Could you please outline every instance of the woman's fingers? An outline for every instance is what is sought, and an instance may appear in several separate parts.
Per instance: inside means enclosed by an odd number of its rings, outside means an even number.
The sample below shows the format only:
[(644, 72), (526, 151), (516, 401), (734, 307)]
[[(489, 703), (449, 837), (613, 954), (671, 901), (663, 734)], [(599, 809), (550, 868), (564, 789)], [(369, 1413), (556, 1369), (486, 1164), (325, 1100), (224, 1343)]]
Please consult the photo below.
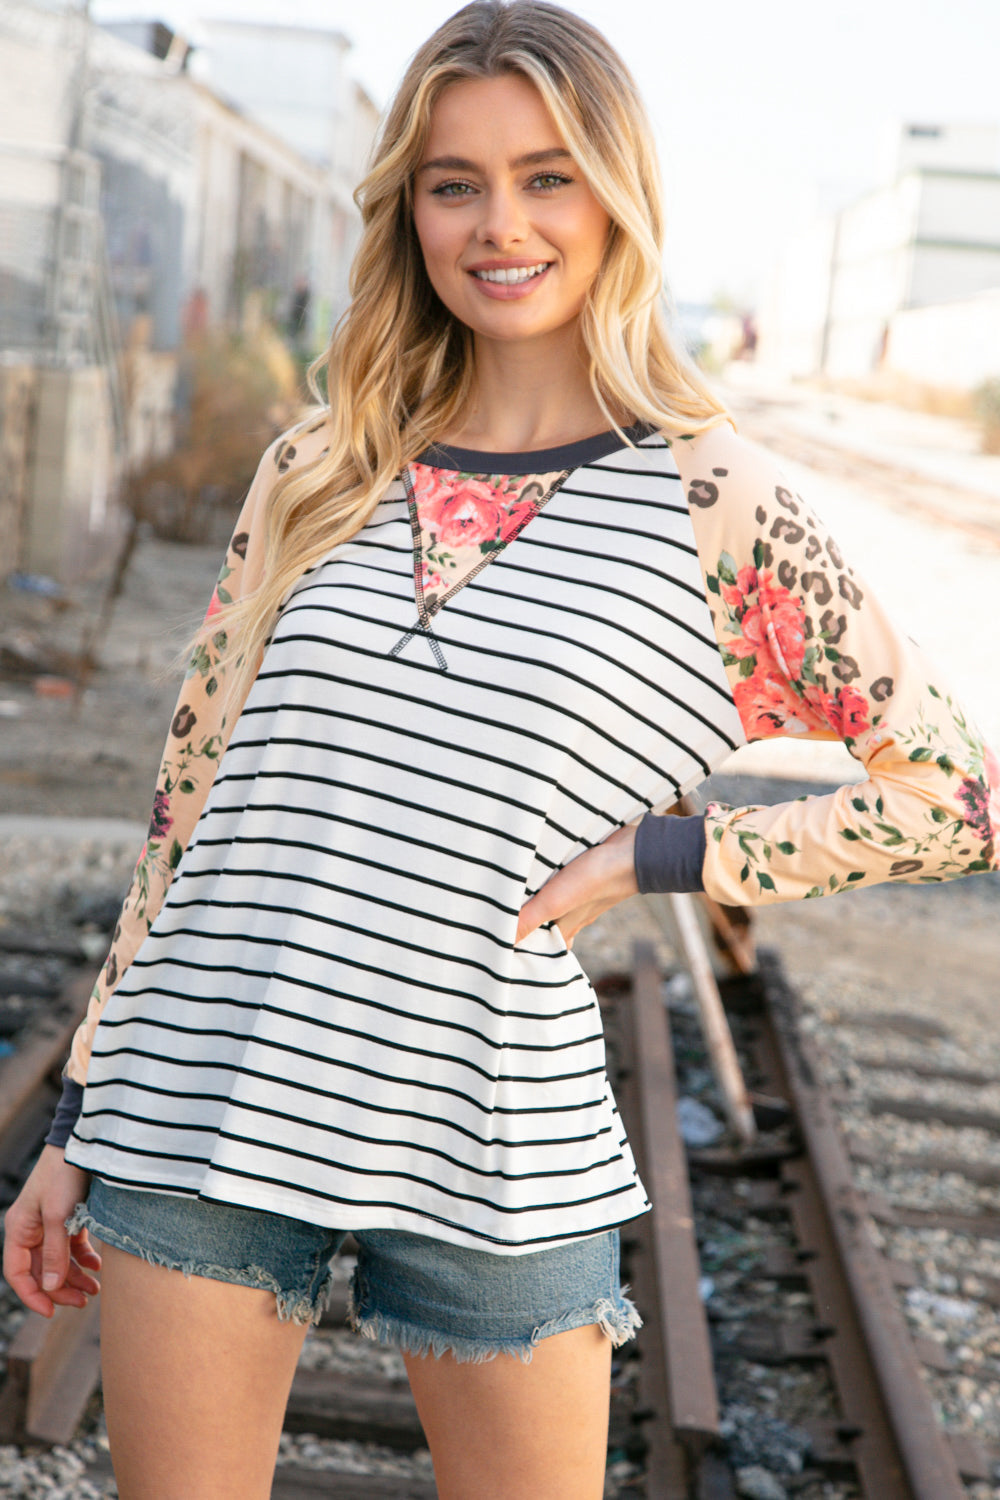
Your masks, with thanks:
[(46, 1145), (24, 1187), (5, 1217), (3, 1268), (6, 1281), (26, 1306), (50, 1318), (56, 1305), (82, 1306), (99, 1285), (91, 1273), (100, 1267), (100, 1259), (83, 1229), (71, 1237), (64, 1226), (75, 1205), (86, 1197), (88, 1175), (67, 1164), (60, 1149)]
[(70, 1237), (70, 1249), (72, 1258), (78, 1265), (98, 1272), (101, 1267), (101, 1257), (90, 1241), (87, 1229), (83, 1227)]
[(521, 909), (516, 938), (517, 943), (546, 922), (557, 921), (568, 944), (577, 932), (603, 912), (637, 890), (634, 869), (634, 826), (630, 825), (616, 831), (601, 843), (584, 852), (557, 871)]

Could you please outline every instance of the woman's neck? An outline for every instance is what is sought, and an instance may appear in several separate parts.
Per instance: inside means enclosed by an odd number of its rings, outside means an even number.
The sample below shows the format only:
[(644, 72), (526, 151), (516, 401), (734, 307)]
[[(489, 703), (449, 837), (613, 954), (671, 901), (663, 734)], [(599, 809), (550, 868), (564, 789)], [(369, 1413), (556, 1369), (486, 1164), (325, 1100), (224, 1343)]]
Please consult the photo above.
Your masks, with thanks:
[(585, 360), (573, 329), (564, 337), (513, 344), (477, 339), (475, 350), (475, 378), (470, 402), (459, 419), (441, 439), (449, 445), (491, 452), (527, 452), (573, 442), (608, 429), (608, 421), (590, 387)]

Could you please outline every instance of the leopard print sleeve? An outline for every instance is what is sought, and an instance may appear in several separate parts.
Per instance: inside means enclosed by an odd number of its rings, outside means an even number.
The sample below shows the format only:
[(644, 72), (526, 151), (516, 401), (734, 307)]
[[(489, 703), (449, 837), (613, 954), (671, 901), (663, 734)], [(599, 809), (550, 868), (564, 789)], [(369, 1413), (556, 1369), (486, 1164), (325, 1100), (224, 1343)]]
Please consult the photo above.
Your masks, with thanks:
[[(158, 773), (146, 842), (141, 849), (106, 960), (93, 989), (86, 1018), (76, 1032), (64, 1077), (80, 1085), (85, 1084), (94, 1032), (104, 1008), (159, 912), (204, 806), (240, 706), (223, 711), (222, 675), (218, 662), (227, 642), (220, 624), (220, 630), (208, 633), (193, 651), (174, 711)], [(317, 446), (310, 426), (304, 445), (297, 432), (277, 440), (265, 453), (236, 523), (206, 614), (207, 623), (258, 582), (262, 570), (263, 538), (260, 519), (263, 503), (279, 474), (285, 471), (303, 446)]]
[(997, 869), (1000, 844), (1000, 764), (971, 719), (915, 645), (893, 626), (870, 589), (771, 457), (724, 426), (671, 443), (691, 512), (716, 637), (746, 737), (751, 741), (778, 735), (841, 740), (868, 773), (864, 783), (774, 806), (708, 807), (704, 889), (721, 902), (757, 904), (823, 895), (887, 880), (935, 882), (972, 872)]

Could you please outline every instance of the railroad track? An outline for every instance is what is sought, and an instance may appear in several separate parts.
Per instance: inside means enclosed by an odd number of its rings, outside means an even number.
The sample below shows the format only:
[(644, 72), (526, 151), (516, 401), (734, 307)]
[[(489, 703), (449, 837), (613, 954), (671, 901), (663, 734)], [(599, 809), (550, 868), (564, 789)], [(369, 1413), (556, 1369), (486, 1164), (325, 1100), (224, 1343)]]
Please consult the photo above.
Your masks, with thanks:
[[(799, 1469), (775, 1476), (771, 1494), (862, 1496), (867, 1500), (968, 1500), (994, 1494), (991, 1478), (997, 1457), (944, 1432), (937, 1418), (933, 1381), (962, 1379), (961, 1361), (938, 1345), (915, 1342), (906, 1324), (904, 1299), (920, 1291), (919, 1268), (885, 1258), (877, 1243), (900, 1229), (1000, 1239), (998, 1214), (927, 1212), (865, 1191), (864, 1174), (880, 1164), (877, 1123), (926, 1114), (943, 1130), (988, 1129), (989, 1109), (942, 1100), (928, 1087), (942, 1080), (926, 1022), (911, 1023), (903, 1055), (864, 1052), (865, 1026), (847, 1096), (823, 1082), (827, 1064), (801, 1023), (798, 1002), (773, 955), (762, 955), (757, 973), (724, 984), (743, 1067), (754, 1091), (760, 1134), (754, 1144), (686, 1148), (676, 1126), (678, 1093), (706, 1075), (696, 1019), (683, 1005), (665, 1006), (664, 980), (650, 946), (640, 946), (631, 972), (597, 980), (617, 1098), (656, 1209), (623, 1229), (623, 1269), (646, 1321), (639, 1339), (615, 1365), (610, 1445), (615, 1495), (660, 1500), (732, 1500), (752, 1483), (734, 1447), (727, 1415), (737, 1367), (782, 1371), (795, 1415), (794, 1430), (801, 1440)], [(392, 1351), (376, 1351), (342, 1331), (346, 1300), (346, 1271), (323, 1324), (306, 1346), (289, 1405), (284, 1456), (273, 1489), (274, 1500), (338, 1495), (357, 1500), (430, 1500), (436, 1492), (401, 1362)], [(0, 1442), (66, 1443), (76, 1431), (97, 1383), (96, 1313), (63, 1310), (51, 1323), (29, 1314), (11, 1344), (0, 1400)], [(87, 994), (75, 980), (0, 1065), (0, 1199), (10, 1201), (36, 1150), (56, 1094), (55, 1076)], [(774, 1238), (733, 1270), (712, 1240), (720, 1214), (737, 1224), (752, 1222)], [(367, 1474), (315, 1467), (334, 1440), (380, 1445)], [(951, 1062), (945, 1081), (967, 1092), (997, 1087), (987, 1073)], [(1000, 1280), (985, 1278), (981, 1297), (1000, 1302)], [(939, 1165), (962, 1163), (960, 1151), (941, 1148)], [(844, 1113), (858, 1127), (846, 1136), (837, 1120)], [(111, 1473), (104, 1460), (89, 1471), (94, 1480)], [(904, 1061), (913, 1087), (908, 1096), (898, 1065)], [(662, 897), (649, 906), (662, 919)], [(898, 1013), (885, 1024), (906, 1027)], [(980, 1179), (994, 1183), (986, 1162)]]

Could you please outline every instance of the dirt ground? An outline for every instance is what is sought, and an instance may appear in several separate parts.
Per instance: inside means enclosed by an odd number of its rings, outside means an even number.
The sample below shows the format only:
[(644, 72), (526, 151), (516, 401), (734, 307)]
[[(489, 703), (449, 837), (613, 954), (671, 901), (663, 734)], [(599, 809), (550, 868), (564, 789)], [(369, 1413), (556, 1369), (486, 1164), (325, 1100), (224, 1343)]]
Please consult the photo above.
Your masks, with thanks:
[[(0, 815), (110, 816), (146, 821), (162, 746), (180, 682), (179, 651), (207, 605), (223, 548), (171, 545), (146, 536), (137, 550), (93, 679), (82, 693), (72, 698), (43, 696), (32, 682), (0, 678)], [(935, 890), (907, 887), (858, 892), (841, 899), (762, 909), (757, 917), (760, 938), (782, 948), (793, 979), (814, 971), (818, 952), (848, 987), (859, 971), (883, 976), (886, 998), (906, 996), (911, 1007), (947, 1007), (959, 1016), (962, 1030), (977, 1027), (1000, 1065), (1000, 878), (987, 875)], [(789, 418), (803, 406), (759, 393), (730, 392), (745, 435), (762, 441), (802, 468), (843, 507), (850, 526), (851, 486), (863, 481), (865, 518), (925, 528), (941, 556), (953, 549), (956, 560), (950, 575), (939, 569), (932, 630), (949, 618), (949, 601), (961, 588), (963, 569), (975, 562), (992, 599), (1000, 588), (1000, 504), (900, 468), (851, 456), (840, 421), (836, 444), (817, 441)], [(0, 642), (47, 654), (76, 650), (98, 604), (100, 580), (74, 590), (69, 606), (0, 588)], [(710, 792), (732, 802), (780, 800), (803, 789), (779, 778), (789, 772), (782, 761), (754, 755), (754, 746)], [(1000, 683), (985, 702), (987, 730), (1000, 720)], [(901, 506), (908, 493), (916, 506), (912, 521), (901, 519)]]

